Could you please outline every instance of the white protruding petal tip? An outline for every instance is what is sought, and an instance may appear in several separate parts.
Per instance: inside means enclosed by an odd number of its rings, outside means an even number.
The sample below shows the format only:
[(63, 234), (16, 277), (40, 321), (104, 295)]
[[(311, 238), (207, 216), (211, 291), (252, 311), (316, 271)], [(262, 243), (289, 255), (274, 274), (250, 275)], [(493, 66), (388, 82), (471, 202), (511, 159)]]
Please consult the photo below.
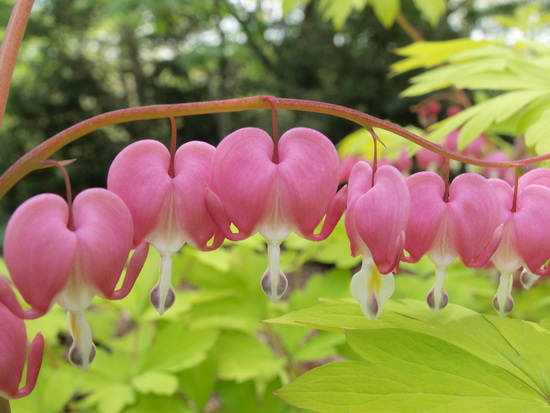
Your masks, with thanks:
[(511, 295), (511, 292), (513, 284), (513, 275), (509, 274), (503, 273), (500, 277), (498, 290), (496, 294), (493, 299), (493, 305), (495, 309), (500, 316), (505, 316), (512, 311), (514, 305), (514, 301)]
[(395, 283), (393, 274), (381, 275), (373, 264), (364, 263), (360, 271), (353, 276), (351, 283), (351, 293), (360, 305), (364, 315), (368, 319), (374, 319), (379, 316), (385, 304), (394, 292), (395, 287)]
[(537, 282), (540, 277), (541, 276), (536, 275), (525, 269), (524, 268), (520, 276), (520, 280), (521, 284), (524, 289), (529, 289)]

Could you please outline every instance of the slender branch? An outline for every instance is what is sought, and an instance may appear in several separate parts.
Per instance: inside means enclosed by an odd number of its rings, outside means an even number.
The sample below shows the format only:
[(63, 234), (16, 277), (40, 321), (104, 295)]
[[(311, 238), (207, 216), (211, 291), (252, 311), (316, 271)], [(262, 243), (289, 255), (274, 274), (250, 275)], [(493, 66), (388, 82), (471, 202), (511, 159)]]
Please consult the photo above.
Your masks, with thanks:
[(267, 96), (251, 97), (225, 100), (165, 105), (156, 105), (117, 110), (99, 115), (81, 122), (55, 135), (23, 156), (0, 177), (0, 199), (20, 180), (30, 172), (45, 167), (40, 161), (48, 158), (61, 148), (83, 136), (106, 126), (140, 120), (145, 120), (184, 116), (265, 109), (271, 109), (271, 102), (275, 105), (277, 109), (301, 111), (330, 115), (352, 121), (364, 128), (379, 128), (396, 134), (412, 142), (448, 158), (464, 163), (485, 167), (509, 167), (526, 165), (550, 159), (550, 154), (543, 155), (518, 161), (505, 162), (485, 161), (468, 157), (450, 150), (439, 144), (431, 142), (399, 126), (356, 110), (337, 105), (320, 102), (294, 99), (278, 98)]
[(420, 42), (425, 40), (423, 37), (406, 18), (400, 11), (396, 16), (395, 20), (398, 24), (407, 34), (412, 40), (416, 42)]
[(26, 28), (34, 0), (17, 0), (13, 8), (5, 33), (4, 38), (0, 47), (0, 130), (1, 128), (5, 111), (11, 83), (11, 81), (20, 47)]

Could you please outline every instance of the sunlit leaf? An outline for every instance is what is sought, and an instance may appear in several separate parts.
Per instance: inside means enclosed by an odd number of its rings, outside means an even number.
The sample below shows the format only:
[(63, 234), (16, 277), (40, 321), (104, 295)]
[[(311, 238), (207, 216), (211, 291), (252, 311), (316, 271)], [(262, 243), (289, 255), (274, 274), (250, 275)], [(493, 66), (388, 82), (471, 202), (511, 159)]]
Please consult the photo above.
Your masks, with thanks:
[(489, 406), (496, 411), (509, 412), (521, 411), (538, 412), (548, 411), (550, 408), (542, 395), (516, 377), (451, 343), (423, 333), (391, 328), (366, 331), (347, 331), (346, 336), (351, 347), (364, 358), (367, 362), (337, 362), (312, 370), (275, 393), (284, 400), (293, 405), (312, 409), (319, 412), (398, 412), (443, 411), (447, 412), (482, 411)]
[(387, 28), (391, 27), (394, 22), (397, 15), (400, 11), (400, 0), (373, 0), (372, 3), (374, 10), (376, 16), (383, 26)]
[(437, 26), (439, 21), (445, 12), (447, 7), (447, 2), (444, 0), (413, 0), (416, 7), (422, 14), (430, 24), (433, 27)]

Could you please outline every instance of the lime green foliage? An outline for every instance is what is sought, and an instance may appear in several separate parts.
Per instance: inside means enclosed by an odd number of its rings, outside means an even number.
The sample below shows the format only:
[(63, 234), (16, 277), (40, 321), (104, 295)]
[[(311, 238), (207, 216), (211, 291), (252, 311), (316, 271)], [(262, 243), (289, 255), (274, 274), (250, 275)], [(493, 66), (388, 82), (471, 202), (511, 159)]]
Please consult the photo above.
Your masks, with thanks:
[[(392, 26), (401, 10), (401, 0), (320, 0), (319, 5), (323, 13), (325, 19), (331, 21), (337, 30), (342, 30), (350, 14), (355, 11), (361, 11), (365, 9), (367, 5), (371, 6), (377, 18), (384, 27), (388, 28)], [(446, 1), (442, 0), (414, 0), (414, 4), (420, 13), (431, 26), (435, 27), (446, 10)], [(311, 0), (304, 1), (300, 0), (283, 0), (283, 12), (286, 13), (293, 9), (297, 4), (303, 3), (307, 3)]]
[(318, 412), (364, 412), (368, 411), (413, 412), (430, 410), (435, 412), (482, 411), (489, 406), (496, 411), (509, 412), (525, 411), (534, 412), (550, 411), (548, 400), (550, 389), (549, 353), (545, 350), (550, 344), (550, 332), (537, 325), (525, 321), (482, 315), (457, 305), (451, 305), (438, 315), (434, 315), (422, 302), (411, 300), (389, 303), (379, 320), (367, 321), (354, 303), (344, 301), (327, 303), (289, 314), (268, 322), (305, 326), (330, 331), (341, 331), (358, 357), (356, 361), (332, 363), (312, 370), (277, 392), (278, 397), (297, 407), (306, 407)]
[(411, 78), (412, 84), (401, 96), (418, 96), (444, 90), (450, 87), (475, 91), (490, 91), (490, 98), (467, 109), (458, 115), (435, 124), (429, 136), (429, 140), (438, 141), (452, 131), (460, 127), (459, 150), (464, 148), (483, 132), (502, 131), (511, 136), (525, 136), (525, 143), (538, 154), (550, 153), (550, 146), (546, 132), (550, 127), (550, 87), (545, 80), (550, 69), (550, 48), (544, 41), (528, 37), (529, 30), (549, 23), (550, 16), (541, 12), (539, 4), (518, 7), (513, 16), (493, 16), (496, 21), (508, 27), (524, 30), (524, 35), (513, 42), (507, 39), (477, 41), (470, 39), (459, 39), (436, 42), (418, 42), (397, 50), (405, 58), (392, 66), (393, 76), (421, 67), (428, 70)]

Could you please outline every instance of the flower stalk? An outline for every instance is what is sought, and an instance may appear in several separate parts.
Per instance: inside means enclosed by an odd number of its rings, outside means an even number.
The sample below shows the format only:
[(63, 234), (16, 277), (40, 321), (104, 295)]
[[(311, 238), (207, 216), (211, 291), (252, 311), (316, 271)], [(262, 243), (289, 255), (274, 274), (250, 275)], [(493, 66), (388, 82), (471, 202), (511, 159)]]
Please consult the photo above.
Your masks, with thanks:
[(40, 161), (48, 158), (57, 151), (68, 144), (92, 132), (107, 126), (139, 120), (148, 120), (184, 116), (253, 110), (272, 109), (273, 105), (278, 109), (302, 111), (329, 115), (349, 120), (365, 128), (379, 128), (396, 134), (414, 143), (450, 159), (469, 164), (484, 167), (510, 167), (527, 165), (550, 159), (550, 153), (522, 160), (506, 162), (502, 161), (485, 161), (466, 156), (447, 149), (442, 145), (431, 142), (399, 126), (356, 110), (333, 104), (307, 100), (280, 98), (267, 96), (250, 97), (224, 100), (188, 103), (163, 105), (154, 105), (123, 109), (105, 113), (83, 121), (53, 136), (23, 156), (0, 177), (0, 199), (20, 180), (31, 172), (45, 167)]

